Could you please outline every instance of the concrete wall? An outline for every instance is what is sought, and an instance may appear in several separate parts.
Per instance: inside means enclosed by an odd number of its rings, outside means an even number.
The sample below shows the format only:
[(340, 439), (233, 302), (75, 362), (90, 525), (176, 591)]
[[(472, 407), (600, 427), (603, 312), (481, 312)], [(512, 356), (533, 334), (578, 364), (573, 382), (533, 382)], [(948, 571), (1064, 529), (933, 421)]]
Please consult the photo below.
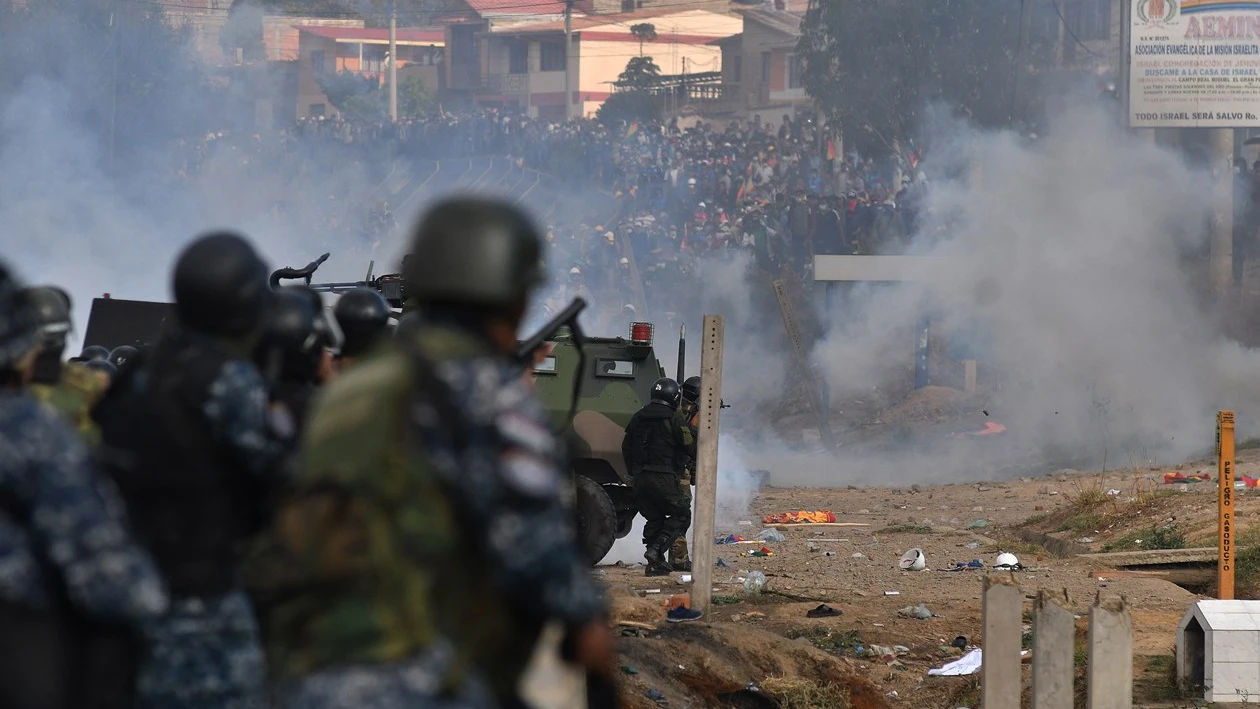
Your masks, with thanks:
[(298, 59), (299, 51), (299, 32), (296, 28), (300, 26), (360, 28), (365, 26), (364, 20), (346, 19), (331, 19), (327, 18), (269, 15), (263, 17), (263, 39), (269, 61), (290, 61)]

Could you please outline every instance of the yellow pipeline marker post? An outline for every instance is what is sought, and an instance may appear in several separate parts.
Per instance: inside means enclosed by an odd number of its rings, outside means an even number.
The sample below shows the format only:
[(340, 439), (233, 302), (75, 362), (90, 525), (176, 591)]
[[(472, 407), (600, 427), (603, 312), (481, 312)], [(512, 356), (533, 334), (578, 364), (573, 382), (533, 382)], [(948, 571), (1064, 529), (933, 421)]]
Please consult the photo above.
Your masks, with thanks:
[(1219, 514), (1218, 543), (1218, 599), (1233, 599), (1235, 575), (1234, 562), (1234, 542), (1235, 536), (1234, 499), (1235, 420), (1233, 411), (1219, 411), (1217, 419), (1217, 447), (1219, 488), (1218, 505)]

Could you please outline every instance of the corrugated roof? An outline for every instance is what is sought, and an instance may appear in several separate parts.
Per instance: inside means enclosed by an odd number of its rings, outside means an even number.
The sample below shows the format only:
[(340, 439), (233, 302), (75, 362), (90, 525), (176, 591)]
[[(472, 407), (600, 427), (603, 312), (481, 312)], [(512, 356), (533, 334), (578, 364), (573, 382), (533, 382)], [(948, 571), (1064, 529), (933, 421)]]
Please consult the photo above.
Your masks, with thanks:
[[(586, 31), (584, 37), (592, 34), (589, 30), (597, 28), (605, 29), (612, 33), (623, 33), (628, 38), (637, 42), (629, 32), (629, 26), (648, 20), (674, 17), (693, 19), (697, 17), (710, 16), (715, 20), (729, 24), (737, 20), (728, 15), (702, 10), (681, 11), (664, 9), (666, 10), (644, 10), (631, 13), (574, 16), (571, 21), (573, 32)], [(565, 29), (563, 20), (534, 22), (494, 28), (493, 32), (506, 34), (547, 32)], [(668, 24), (655, 24), (658, 35), (657, 43), (665, 43), (672, 34), (681, 34), (695, 39), (703, 37), (706, 42), (713, 39), (730, 36), (722, 31), (705, 33), (697, 32), (675, 33)]]
[[(386, 28), (365, 28), (310, 26), (297, 26), (298, 31), (342, 42), (388, 42), (390, 31)], [(396, 33), (397, 42), (415, 44), (444, 44), (445, 32), (442, 28), (397, 28)]]
[(565, 3), (557, 0), (464, 0), (475, 12), (482, 16), (519, 15), (523, 16), (540, 15), (563, 15), (565, 11)]

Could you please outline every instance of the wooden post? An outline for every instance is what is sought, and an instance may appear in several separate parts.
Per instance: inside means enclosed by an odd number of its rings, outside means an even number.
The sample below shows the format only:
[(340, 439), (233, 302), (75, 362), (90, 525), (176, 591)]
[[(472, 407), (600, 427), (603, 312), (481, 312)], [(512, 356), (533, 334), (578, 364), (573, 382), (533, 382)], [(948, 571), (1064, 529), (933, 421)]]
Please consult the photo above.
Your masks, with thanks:
[(710, 611), (712, 588), (712, 573), (714, 562), (713, 538), (715, 521), (718, 449), (723, 359), (724, 325), (722, 315), (705, 315), (703, 325), (701, 347), (701, 388), (699, 406), (696, 476), (696, 509), (693, 527), (693, 546), (692, 555), (693, 583), (691, 595), (692, 608), (706, 614)]
[(1218, 411), (1217, 424), (1217, 447), (1219, 488), (1218, 499), (1218, 562), (1217, 587), (1219, 599), (1233, 599), (1235, 575), (1234, 566), (1234, 543), (1235, 533), (1234, 504), (1234, 482), (1235, 430), (1234, 411)]
[(1234, 154), (1234, 132), (1232, 128), (1209, 128), (1212, 164), (1215, 181), (1215, 201), (1211, 224), (1210, 249), (1209, 263), (1211, 283), (1217, 296), (1226, 296), (1233, 285), (1233, 209), (1234, 175), (1232, 161)]
[(982, 608), (983, 648), (981, 675), (981, 706), (987, 708), (1020, 707), (1021, 681), (1022, 594), (1018, 587), (1005, 582), (999, 577), (986, 576), (984, 580)]
[(966, 359), (964, 362), (964, 389), (965, 393), (974, 393), (977, 385), (977, 360), (973, 359)]
[(1074, 698), (1075, 621), (1072, 612), (1052, 600), (1044, 590), (1037, 595), (1035, 606), (1033, 645), (1032, 709), (1072, 709)]
[(1089, 640), (1087, 685), (1087, 709), (1133, 709), (1132, 622), (1127, 604), (1123, 598), (1109, 598), (1103, 601), (1099, 595), (1090, 610), (1089, 619)]

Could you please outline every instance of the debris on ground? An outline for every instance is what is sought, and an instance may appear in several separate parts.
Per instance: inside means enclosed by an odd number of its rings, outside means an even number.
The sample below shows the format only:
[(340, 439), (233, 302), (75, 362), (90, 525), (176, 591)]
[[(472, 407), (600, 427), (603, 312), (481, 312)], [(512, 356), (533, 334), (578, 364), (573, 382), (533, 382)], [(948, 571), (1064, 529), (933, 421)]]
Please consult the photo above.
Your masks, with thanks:
[(757, 539), (764, 542), (783, 542), (787, 540), (784, 534), (777, 529), (771, 528), (767, 528), (758, 533)]
[(920, 571), (926, 568), (926, 558), (922, 549), (917, 548), (913, 548), (904, 553), (900, 558), (899, 565), (902, 570), (913, 571)]
[(824, 510), (820, 511), (803, 511), (767, 515), (762, 518), (763, 523), (769, 525), (779, 525), (811, 523), (815, 524), (824, 523), (834, 523), (838, 520), (832, 512)]
[(959, 659), (948, 663), (939, 668), (933, 668), (928, 671), (929, 676), (964, 676), (974, 674), (980, 670), (982, 662), (982, 649), (977, 648), (972, 650)]
[(988, 520), (983, 518), (970, 521), (967, 525), (967, 529), (980, 529), (988, 527)]
[(806, 612), (806, 617), (813, 618), (836, 617), (842, 615), (842, 612), (831, 607), (825, 604), (821, 604), (813, 609)]
[(937, 616), (924, 604), (920, 604), (917, 606), (908, 606), (903, 608), (898, 611), (899, 616), (908, 618), (929, 619)]

